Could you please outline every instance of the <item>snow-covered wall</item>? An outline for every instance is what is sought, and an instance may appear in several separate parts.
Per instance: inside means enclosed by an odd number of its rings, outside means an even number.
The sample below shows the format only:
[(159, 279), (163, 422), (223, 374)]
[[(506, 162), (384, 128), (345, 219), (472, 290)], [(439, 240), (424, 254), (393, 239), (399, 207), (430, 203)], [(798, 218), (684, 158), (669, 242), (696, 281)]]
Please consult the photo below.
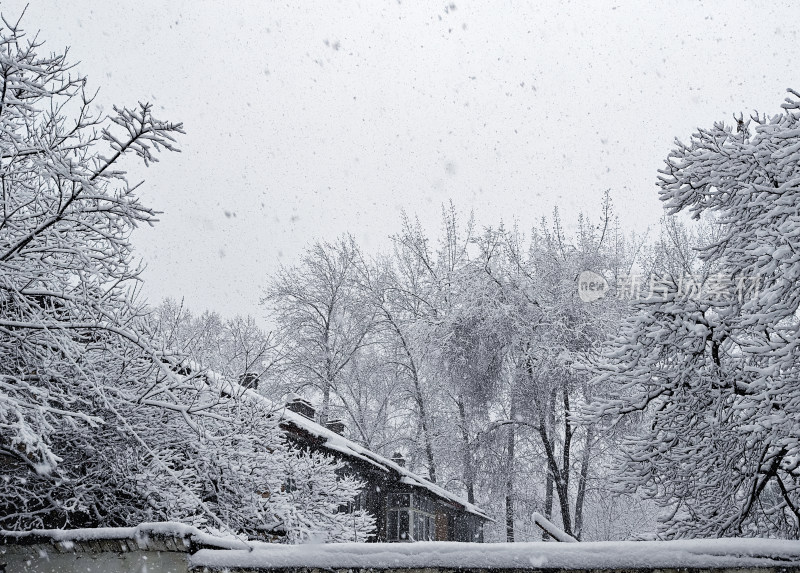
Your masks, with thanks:
[(279, 545), (213, 537), (179, 524), (145, 524), (136, 528), (23, 532), (0, 532), (0, 573), (253, 573), (262, 572), (289, 573), (301, 570), (307, 573), (330, 573), (334, 570), (352, 573), (409, 573), (413, 571), (477, 573), (493, 570), (584, 572), (590, 570), (602, 570), (608, 573), (683, 571), (754, 573), (800, 573), (800, 541), (756, 539), (687, 540), (666, 542), (514, 543), (482, 544), (449, 542)]
[(13, 573), (188, 573), (188, 554), (179, 552), (139, 550), (124, 553), (99, 551), (95, 553), (58, 553), (47, 547), (28, 546), (26, 551), (0, 552), (0, 572)]
[(290, 546), (256, 546), (252, 551), (203, 549), (191, 556), (190, 563), (193, 571), (204, 572), (252, 573), (269, 570), (286, 572), (302, 570), (306, 573), (329, 573), (332, 569), (357, 573), (377, 570), (387, 573), (407, 573), (411, 570), (439, 573), (458, 571), (462, 573), (494, 570), (535, 571), (572, 571), (604, 570), (610, 573), (649, 572), (683, 569), (745, 573), (760, 571), (800, 571), (800, 541), (753, 539), (721, 539), (649, 542), (583, 542), (575, 543), (537, 542), (482, 544), (449, 542), (427, 542), (400, 544), (342, 544)]
[(137, 527), (64, 530), (45, 530), (25, 532), (0, 531), (0, 573), (187, 573), (189, 566), (189, 558), (192, 553), (205, 548), (232, 549), (247, 547), (237, 539), (222, 539), (205, 534), (192, 527), (176, 523), (147, 523)]

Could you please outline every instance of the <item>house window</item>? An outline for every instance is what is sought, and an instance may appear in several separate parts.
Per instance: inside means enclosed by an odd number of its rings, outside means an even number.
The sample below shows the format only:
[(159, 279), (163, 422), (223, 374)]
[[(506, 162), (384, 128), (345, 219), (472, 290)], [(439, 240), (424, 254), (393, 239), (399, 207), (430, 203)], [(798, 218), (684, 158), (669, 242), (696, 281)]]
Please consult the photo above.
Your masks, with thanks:
[(410, 536), (410, 528), (409, 511), (399, 511), (398, 514), (399, 518), (398, 529), (398, 538), (401, 540), (409, 540)]
[(364, 491), (362, 491), (351, 501), (341, 505), (338, 508), (338, 513), (352, 513), (366, 508), (366, 495)]
[(387, 540), (396, 540), (397, 538), (398, 511), (389, 510), (387, 513)]
[(427, 496), (417, 493), (412, 494), (404, 493), (390, 493), (387, 498), (387, 541), (418, 541), (435, 539), (435, 503)]

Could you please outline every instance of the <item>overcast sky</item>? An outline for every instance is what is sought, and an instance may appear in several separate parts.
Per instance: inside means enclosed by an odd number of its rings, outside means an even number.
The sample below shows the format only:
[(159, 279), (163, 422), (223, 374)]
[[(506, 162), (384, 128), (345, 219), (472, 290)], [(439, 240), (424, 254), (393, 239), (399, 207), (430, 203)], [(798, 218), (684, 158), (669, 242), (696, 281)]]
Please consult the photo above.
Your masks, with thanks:
[[(460, 210), (474, 210), (479, 224), (516, 221), (526, 229), (558, 205), (565, 219), (573, 223), (579, 210), (596, 215), (604, 189), (610, 189), (623, 227), (640, 231), (657, 224), (661, 212), (654, 181), (675, 136), (686, 139), (697, 126), (709, 126), (743, 109), (778, 113), (787, 87), (797, 88), (800, 6), (795, 2), (500, 2), (323, 1), (298, 3), (165, 1), (107, 2), (31, 0), (22, 27), (40, 34), (52, 51), (68, 46), (104, 108), (151, 100), (160, 118), (185, 123), (181, 155), (166, 155), (151, 169), (131, 168), (132, 179), (146, 179), (142, 192), (146, 204), (164, 212), (158, 225), (133, 236), (138, 254), (148, 263), (145, 291), (154, 302), (164, 296), (184, 297), (191, 308), (264, 316), (258, 302), (262, 286), (280, 262), (291, 264), (309, 242), (351, 232), (368, 251), (384, 249), (399, 228), (401, 209), (417, 215), (435, 233), (443, 202), (452, 199)], [(18, 17), (27, 0), (1, 3), (5, 17)]]

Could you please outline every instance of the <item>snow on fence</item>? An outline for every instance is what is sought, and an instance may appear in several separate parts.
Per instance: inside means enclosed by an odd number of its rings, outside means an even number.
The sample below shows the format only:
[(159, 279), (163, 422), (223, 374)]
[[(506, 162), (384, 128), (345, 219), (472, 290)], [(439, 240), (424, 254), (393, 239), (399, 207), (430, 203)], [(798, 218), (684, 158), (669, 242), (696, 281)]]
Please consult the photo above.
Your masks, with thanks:
[(189, 571), (189, 556), (200, 550), (210, 548), (219, 550), (246, 548), (242, 542), (214, 537), (203, 533), (192, 527), (176, 523), (146, 523), (134, 528), (109, 528), (62, 530), (44, 530), (25, 532), (0, 531), (0, 573), (185, 573)]
[(767, 573), (800, 573), (800, 541), (753, 539), (689, 540), (662, 542), (509, 543), (479, 544), (444, 542), (306, 545), (294, 546), (248, 543), (206, 535), (193, 528), (176, 523), (146, 524), (133, 528), (24, 532), (0, 532), (0, 573), (254, 573), (271, 571), (277, 573), (365, 573), (369, 572), (402, 573), (482, 573), (492, 571), (516, 572), (573, 572), (606, 571), (612, 573), (652, 572)]

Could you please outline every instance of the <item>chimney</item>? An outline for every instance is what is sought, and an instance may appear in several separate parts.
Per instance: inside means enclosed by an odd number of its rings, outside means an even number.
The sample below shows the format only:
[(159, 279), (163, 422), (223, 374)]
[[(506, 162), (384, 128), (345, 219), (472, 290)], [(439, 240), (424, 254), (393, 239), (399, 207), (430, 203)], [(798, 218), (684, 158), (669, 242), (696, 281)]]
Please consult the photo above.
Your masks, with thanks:
[(313, 421), (314, 420), (316, 411), (312, 404), (308, 401), (301, 397), (295, 395), (290, 397), (286, 405), (287, 409), (303, 416)]
[(399, 466), (405, 469), (406, 461), (404, 457), (401, 452), (396, 452), (392, 454), (391, 460)]
[(239, 384), (243, 387), (247, 389), (257, 389), (259, 384), (259, 378), (257, 374), (251, 372), (247, 372), (239, 378)]
[(331, 419), (325, 424), (326, 428), (340, 435), (343, 435), (346, 428), (345, 423), (340, 419)]

